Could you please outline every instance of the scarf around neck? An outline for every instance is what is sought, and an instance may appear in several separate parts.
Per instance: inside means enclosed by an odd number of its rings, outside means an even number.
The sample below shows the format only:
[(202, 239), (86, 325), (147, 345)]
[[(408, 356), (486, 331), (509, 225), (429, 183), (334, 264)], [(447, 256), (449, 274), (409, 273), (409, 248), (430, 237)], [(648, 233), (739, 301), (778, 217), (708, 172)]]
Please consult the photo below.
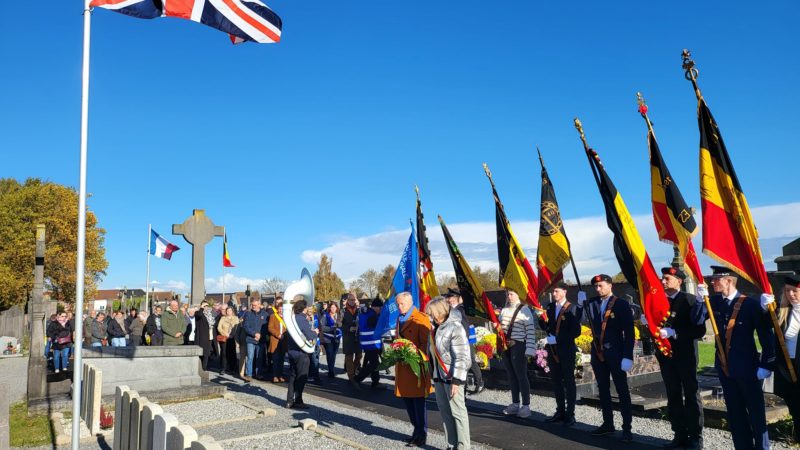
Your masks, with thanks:
[(399, 323), (403, 323), (410, 319), (411, 316), (416, 308), (412, 306), (412, 307), (405, 315), (401, 314), (399, 317)]

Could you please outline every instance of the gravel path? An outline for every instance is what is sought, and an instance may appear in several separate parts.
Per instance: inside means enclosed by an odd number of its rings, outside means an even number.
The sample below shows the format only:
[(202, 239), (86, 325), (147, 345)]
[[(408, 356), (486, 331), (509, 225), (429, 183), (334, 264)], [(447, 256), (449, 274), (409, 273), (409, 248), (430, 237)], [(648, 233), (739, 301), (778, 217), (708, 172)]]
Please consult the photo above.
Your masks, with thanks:
[(223, 448), (227, 450), (241, 450), (264, 449), (270, 450), (305, 449), (344, 450), (351, 450), (354, 448), (340, 442), (321, 435), (313, 431), (299, 431), (290, 434), (270, 436), (269, 438), (260, 438), (222, 443)]

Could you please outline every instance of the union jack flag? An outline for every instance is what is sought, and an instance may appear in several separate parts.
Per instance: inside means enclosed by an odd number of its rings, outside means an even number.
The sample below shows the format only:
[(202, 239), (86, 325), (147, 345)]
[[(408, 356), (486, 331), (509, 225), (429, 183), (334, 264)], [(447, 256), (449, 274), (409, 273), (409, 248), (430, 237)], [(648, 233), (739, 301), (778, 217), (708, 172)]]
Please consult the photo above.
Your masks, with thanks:
[(259, 0), (92, 0), (90, 6), (104, 8), (134, 17), (148, 19), (165, 16), (182, 18), (201, 23), (229, 34), (232, 42), (237, 43), (248, 41), (263, 43), (276, 43), (280, 41), (282, 22), (279, 16)]

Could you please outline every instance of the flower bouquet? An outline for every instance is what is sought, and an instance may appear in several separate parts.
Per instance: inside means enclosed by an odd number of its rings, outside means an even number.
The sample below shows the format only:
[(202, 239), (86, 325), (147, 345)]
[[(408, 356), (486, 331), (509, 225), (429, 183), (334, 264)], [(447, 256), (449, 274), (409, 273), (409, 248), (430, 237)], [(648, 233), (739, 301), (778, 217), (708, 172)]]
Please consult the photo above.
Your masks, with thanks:
[(387, 369), (399, 363), (404, 364), (409, 367), (416, 377), (420, 377), (422, 373), (427, 372), (427, 360), (414, 343), (407, 339), (399, 338), (392, 342), (392, 344), (385, 348), (381, 356), (381, 362), (377, 370), (379, 371)]
[(535, 352), (535, 361), (537, 366), (544, 370), (545, 374), (550, 372), (547, 359), (548, 354), (547, 350), (543, 349), (537, 349)]

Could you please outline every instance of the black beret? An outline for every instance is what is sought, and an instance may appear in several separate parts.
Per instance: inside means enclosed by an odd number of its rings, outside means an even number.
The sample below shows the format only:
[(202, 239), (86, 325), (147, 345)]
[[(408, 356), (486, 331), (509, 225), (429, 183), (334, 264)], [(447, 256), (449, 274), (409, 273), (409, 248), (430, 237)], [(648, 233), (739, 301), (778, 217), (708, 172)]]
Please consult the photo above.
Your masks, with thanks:
[(599, 274), (593, 277), (591, 282), (593, 285), (602, 281), (604, 281), (608, 283), (613, 283), (612, 279), (609, 275), (605, 274)]
[(685, 281), (686, 275), (682, 270), (674, 267), (665, 267), (661, 269), (662, 274), (666, 275), (670, 275)]
[(380, 297), (376, 297), (371, 303), (371, 307), (382, 307), (384, 306), (384, 302), (383, 301)]
[(458, 288), (448, 288), (448, 290), (444, 295), (443, 297), (447, 298), (452, 297), (459, 297), (461, 296), (460, 291)]
[(789, 275), (784, 278), (784, 282), (785, 284), (796, 288), (800, 286), (800, 275)]
[(712, 274), (707, 277), (712, 278), (718, 278), (727, 276), (734, 277), (739, 277), (736, 273), (730, 269), (724, 266), (710, 266), (712, 270)]

